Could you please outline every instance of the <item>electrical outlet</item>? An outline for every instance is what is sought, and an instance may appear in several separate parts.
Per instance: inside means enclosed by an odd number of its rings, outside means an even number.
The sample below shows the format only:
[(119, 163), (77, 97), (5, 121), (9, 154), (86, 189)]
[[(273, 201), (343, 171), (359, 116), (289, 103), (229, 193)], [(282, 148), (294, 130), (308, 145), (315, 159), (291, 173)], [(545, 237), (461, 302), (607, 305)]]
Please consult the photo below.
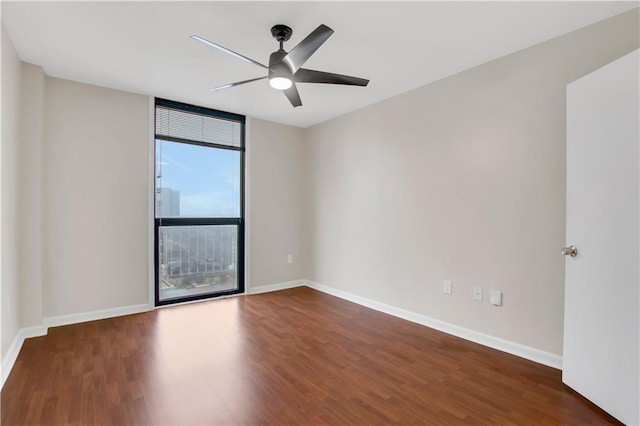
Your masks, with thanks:
[(293, 255), (291, 254), (290, 253), (287, 257), (288, 264), (289, 263), (293, 263)]
[(474, 287), (473, 295), (473, 299), (477, 301), (482, 301), (483, 299), (483, 289), (480, 287)]
[(444, 280), (446, 281), (443, 281), (443, 293), (446, 294), (452, 294), (452, 281), (448, 280)]

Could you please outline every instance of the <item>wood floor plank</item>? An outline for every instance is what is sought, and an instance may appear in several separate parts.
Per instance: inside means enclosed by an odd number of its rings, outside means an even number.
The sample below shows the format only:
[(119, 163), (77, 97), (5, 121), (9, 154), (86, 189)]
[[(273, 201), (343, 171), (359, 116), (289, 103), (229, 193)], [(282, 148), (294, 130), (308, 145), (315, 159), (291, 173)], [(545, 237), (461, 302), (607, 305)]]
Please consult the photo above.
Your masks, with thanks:
[(266, 294), (236, 297), (160, 309), (152, 312), (49, 329), (48, 336), (27, 339), (0, 395), (1, 425), (55, 425), (272, 424), (347, 425), (408, 424), (603, 425), (620, 423), (561, 383), (559, 371), (302, 287)]

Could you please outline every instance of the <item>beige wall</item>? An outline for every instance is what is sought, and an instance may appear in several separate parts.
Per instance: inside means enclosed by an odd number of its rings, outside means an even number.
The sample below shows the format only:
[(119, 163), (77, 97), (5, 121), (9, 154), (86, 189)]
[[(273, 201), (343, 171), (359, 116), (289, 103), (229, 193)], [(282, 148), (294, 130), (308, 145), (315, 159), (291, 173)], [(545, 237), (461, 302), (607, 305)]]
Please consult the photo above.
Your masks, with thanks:
[(18, 244), (19, 238), (18, 232), (19, 220), (19, 190), (18, 186), (19, 176), (18, 161), (21, 121), (20, 113), (21, 109), (20, 95), (21, 79), (21, 63), (16, 51), (8, 34), (2, 24), (2, 55), (1, 60), (2, 82), (2, 126), (0, 152), (0, 189), (1, 195), (0, 247), (1, 259), (0, 265), (1, 327), (1, 342), (0, 359), (4, 360), (10, 346), (20, 327), (19, 318), (20, 314), (17, 307), (19, 298)]
[[(147, 199), (149, 178), (148, 161), (148, 98), (141, 96), (53, 78), (46, 78), (45, 121), (42, 174), (43, 188), (43, 276), (47, 277), (43, 285), (44, 317), (51, 317), (148, 303)], [(248, 289), (305, 278), (304, 267), (304, 254), (301, 249), (302, 161), (301, 129), (258, 120), (249, 120), (247, 213), (249, 218), (249, 244)], [(293, 254), (294, 263), (287, 263), (287, 254)]]
[(47, 77), (44, 108), (44, 136), (42, 173), (43, 185), (42, 211), (43, 223), (43, 308), (45, 317), (72, 314), (148, 303), (148, 251), (149, 141), (149, 106), (148, 97)]
[[(21, 295), (3, 297), (4, 303), (12, 302), (10, 311), (16, 315), (14, 328), (41, 325), (44, 317), (54, 317), (148, 303), (148, 211), (149, 153), (148, 98), (136, 95), (44, 76), (42, 68), (17, 62), (22, 68), (22, 94), (15, 93), (15, 101), (22, 99), (23, 147), (12, 146), (6, 157), (14, 159), (5, 171), (16, 174), (16, 178), (6, 180), (14, 186), (3, 193), (18, 198), (21, 204), (3, 215), (16, 223), (9, 235), (19, 250), (20, 255), (6, 256), (2, 260), (10, 266), (5, 271), (14, 275), (10, 282), (20, 283)], [(259, 120), (249, 120), (251, 139), (248, 149), (248, 186), (252, 192), (247, 197), (250, 232), (248, 288), (300, 279), (304, 278), (304, 254), (301, 250), (301, 140), (302, 130)], [(293, 254), (294, 263), (287, 263), (287, 254)], [(14, 335), (7, 332), (9, 345)]]
[[(305, 151), (305, 172), (308, 176), (308, 222), (307, 251), (310, 257), (309, 280), (466, 328), (556, 354), (562, 354), (564, 259), (559, 253), (565, 233), (565, 85), (638, 47), (638, 9), (483, 65), (308, 129)], [(504, 291), (504, 306), (497, 308), (487, 303), (489, 288)], [(485, 288), (485, 302), (472, 301), (473, 286)], [(442, 280), (453, 280), (453, 295), (442, 294)]]
[[(249, 288), (298, 280), (306, 278), (305, 260), (306, 256), (302, 248), (302, 232), (305, 219), (302, 214), (304, 170), (302, 164), (302, 144), (303, 130), (292, 127), (252, 118), (249, 122), (249, 137), (247, 154), (248, 162), (248, 184), (247, 204), (249, 240)], [(288, 263), (287, 257), (290, 253), (293, 257), (293, 263)]]
[(19, 160), (20, 214), (18, 267), (21, 274), (19, 302), (20, 314), (20, 323), (22, 327), (38, 326), (42, 324), (43, 317), (42, 304), (42, 164), (42, 140), (45, 76), (41, 67), (22, 62), (22, 74), (21, 139)]

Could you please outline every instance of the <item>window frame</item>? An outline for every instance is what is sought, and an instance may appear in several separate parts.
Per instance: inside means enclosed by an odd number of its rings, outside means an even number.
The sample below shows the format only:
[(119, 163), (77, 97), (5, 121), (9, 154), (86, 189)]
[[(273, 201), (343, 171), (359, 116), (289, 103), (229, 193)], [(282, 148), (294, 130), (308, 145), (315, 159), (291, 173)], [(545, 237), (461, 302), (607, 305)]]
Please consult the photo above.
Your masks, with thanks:
[[(246, 288), (245, 281), (245, 179), (246, 147), (246, 116), (160, 98), (155, 98), (154, 107), (154, 124), (153, 128), (154, 136), (153, 144), (154, 154), (154, 205), (153, 209), (154, 231), (154, 302), (156, 307), (174, 304), (214, 298), (244, 293)], [(215, 149), (222, 149), (240, 152), (240, 178), (239, 217), (173, 217), (165, 218), (157, 217), (157, 181), (158, 177), (157, 160), (157, 140), (195, 145)], [(233, 290), (201, 294), (161, 300), (159, 287), (160, 277), (159, 271), (160, 265), (159, 240), (161, 227), (180, 226), (197, 226), (200, 225), (235, 225), (237, 229), (237, 263), (236, 276), (238, 288)], [(217, 144), (177, 137), (158, 135), (156, 131), (157, 110), (158, 106), (224, 120), (240, 123), (240, 146)]]

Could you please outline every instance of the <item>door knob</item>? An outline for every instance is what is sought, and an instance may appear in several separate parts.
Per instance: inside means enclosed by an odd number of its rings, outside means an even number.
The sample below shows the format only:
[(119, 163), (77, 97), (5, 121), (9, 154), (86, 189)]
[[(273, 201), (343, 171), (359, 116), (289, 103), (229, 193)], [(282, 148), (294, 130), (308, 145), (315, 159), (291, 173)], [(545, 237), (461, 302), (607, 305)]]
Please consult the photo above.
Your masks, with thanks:
[(572, 257), (576, 257), (578, 253), (578, 251), (576, 247), (572, 245), (568, 247), (564, 247), (561, 252), (564, 256), (569, 255)]

